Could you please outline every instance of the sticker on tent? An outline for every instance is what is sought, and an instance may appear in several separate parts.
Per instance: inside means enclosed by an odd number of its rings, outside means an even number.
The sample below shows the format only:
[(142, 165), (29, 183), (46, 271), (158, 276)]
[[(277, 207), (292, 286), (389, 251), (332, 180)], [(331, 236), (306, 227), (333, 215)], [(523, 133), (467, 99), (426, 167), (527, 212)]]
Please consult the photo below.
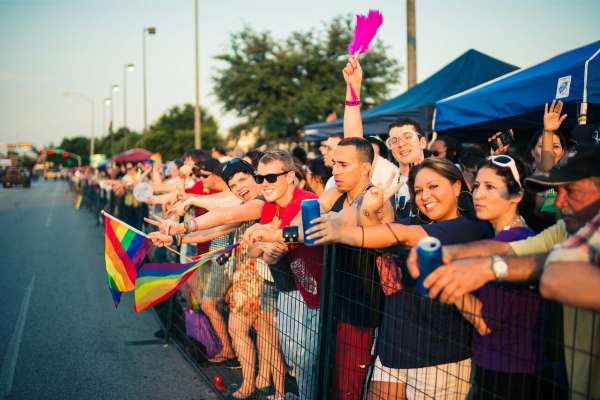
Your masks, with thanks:
[(571, 78), (570, 74), (569, 76), (562, 77), (558, 79), (556, 93), (556, 99), (560, 99), (568, 97), (570, 93)]

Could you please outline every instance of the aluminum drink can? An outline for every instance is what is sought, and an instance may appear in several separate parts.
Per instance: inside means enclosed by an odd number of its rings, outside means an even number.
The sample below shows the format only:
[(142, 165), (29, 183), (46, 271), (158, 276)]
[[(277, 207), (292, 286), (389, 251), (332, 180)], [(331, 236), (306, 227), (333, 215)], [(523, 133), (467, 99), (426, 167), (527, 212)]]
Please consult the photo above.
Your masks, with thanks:
[(307, 240), (306, 237), (307, 236), (306, 231), (314, 226), (309, 222), (320, 216), (320, 205), (318, 199), (307, 199), (302, 201), (301, 205), (302, 213), (302, 219), (304, 238), (304, 244), (309, 246), (314, 245), (315, 239), (311, 240)]
[(442, 264), (442, 248), (441, 243), (437, 238), (431, 237), (427, 237), (420, 240), (417, 245), (417, 256), (420, 273), (419, 277), (417, 279), (417, 284), (416, 288), (418, 293), (425, 296), (428, 294), (428, 290), (423, 285), (424, 281), (430, 273)]

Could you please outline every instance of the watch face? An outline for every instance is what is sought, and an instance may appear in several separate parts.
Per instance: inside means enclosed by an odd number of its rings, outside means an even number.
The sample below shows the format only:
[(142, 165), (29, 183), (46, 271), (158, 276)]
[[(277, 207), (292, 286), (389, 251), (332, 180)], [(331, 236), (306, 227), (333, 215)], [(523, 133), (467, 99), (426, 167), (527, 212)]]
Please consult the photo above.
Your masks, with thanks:
[(506, 277), (507, 273), (508, 267), (506, 263), (502, 258), (498, 257), (494, 257), (493, 266), (493, 270), (495, 275), (497, 279), (501, 279)]

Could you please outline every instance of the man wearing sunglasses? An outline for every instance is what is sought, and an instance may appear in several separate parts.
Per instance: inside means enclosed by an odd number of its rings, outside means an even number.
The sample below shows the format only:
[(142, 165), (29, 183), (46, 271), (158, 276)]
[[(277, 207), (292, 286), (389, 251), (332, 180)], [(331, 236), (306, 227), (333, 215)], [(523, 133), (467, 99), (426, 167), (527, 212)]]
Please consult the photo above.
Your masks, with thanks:
[[(462, 245), (446, 246), (443, 251), (445, 265), (435, 270), (425, 279), (424, 286), (429, 288), (430, 298), (440, 297), (440, 301), (449, 303), (463, 295), (478, 289), (489, 282), (506, 280), (511, 282), (540, 281), (540, 295), (565, 304), (563, 321), (566, 364), (573, 398), (595, 398), (600, 396), (600, 330), (598, 322), (598, 314), (575, 307), (587, 308), (600, 303), (598, 288), (600, 284), (600, 273), (592, 268), (597, 263), (600, 246), (600, 145), (575, 147), (555, 166), (547, 173), (532, 176), (526, 179), (527, 189), (536, 191), (554, 188), (557, 192), (555, 205), (563, 217), (556, 224), (537, 235), (523, 240), (508, 243), (485, 241)], [(408, 260), (409, 270), (413, 278), (419, 275), (416, 253), (413, 248)], [(510, 168), (510, 162), (496, 157), (494, 163)], [(574, 275), (583, 271), (589, 271), (587, 276)]]
[[(336, 357), (334, 368), (334, 391), (344, 399), (359, 399), (362, 395), (362, 390), (366, 375), (374, 334), (374, 330), (379, 324), (378, 310), (381, 304), (382, 296), (373, 279), (373, 268), (364, 257), (357, 257), (358, 249), (340, 248), (337, 251), (339, 262), (335, 264), (336, 277), (334, 314), (337, 322)], [(355, 226), (358, 222), (357, 208), (367, 190), (372, 186), (370, 178), (374, 153), (371, 143), (362, 138), (353, 137), (344, 139), (338, 143), (333, 156), (333, 176), (336, 186), (324, 192), (319, 197), (321, 212), (336, 214), (345, 223)], [(247, 232), (248, 241), (277, 242), (284, 240), (284, 233), (282, 229), (257, 226)], [(380, 214), (373, 223), (380, 223), (379, 217), (387, 222), (393, 220), (393, 212), (390, 202), (385, 202)], [(301, 214), (299, 213), (289, 225), (301, 228)]]

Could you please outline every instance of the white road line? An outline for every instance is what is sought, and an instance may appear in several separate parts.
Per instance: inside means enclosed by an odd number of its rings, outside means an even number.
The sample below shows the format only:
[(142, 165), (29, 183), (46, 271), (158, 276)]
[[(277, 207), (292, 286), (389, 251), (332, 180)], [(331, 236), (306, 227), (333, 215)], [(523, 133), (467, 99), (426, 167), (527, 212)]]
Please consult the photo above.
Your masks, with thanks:
[(52, 193), (52, 199), (50, 208), (45, 225), (46, 229), (50, 227), (52, 221), (53, 211), (55, 207), (56, 201), (57, 196), (54, 195), (57, 189), (58, 185), (54, 185), (54, 187)]
[(22, 336), (24, 330), (31, 294), (33, 290), (35, 279), (35, 274), (32, 278), (30, 283), (26, 290), (24, 300), (23, 300), (13, 334), (11, 338), (5, 358), (3, 362), (0, 377), (0, 398), (4, 398), (9, 395), (12, 387), (15, 370)]

